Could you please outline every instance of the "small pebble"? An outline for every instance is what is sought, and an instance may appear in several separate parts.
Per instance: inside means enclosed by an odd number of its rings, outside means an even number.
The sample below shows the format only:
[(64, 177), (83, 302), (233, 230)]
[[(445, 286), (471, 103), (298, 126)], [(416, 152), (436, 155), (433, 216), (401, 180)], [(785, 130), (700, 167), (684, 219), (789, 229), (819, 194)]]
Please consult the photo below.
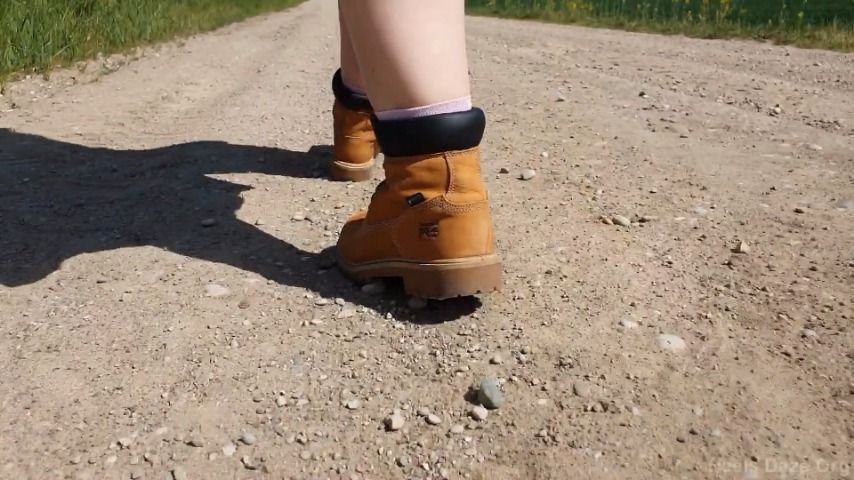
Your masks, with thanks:
[(420, 417), (426, 418), (431, 414), (430, 410), (424, 407), (423, 407), (416, 409), (416, 414)]
[(631, 226), (631, 222), (627, 217), (620, 215), (616, 215), (612, 217), (612, 219), (613, 223), (617, 225), (625, 227), (629, 227)]
[(297, 222), (306, 220), (306, 216), (305, 214), (301, 212), (298, 212), (292, 216), (292, 220)]
[(486, 420), (489, 415), (489, 411), (484, 407), (479, 405), (472, 408), (470, 414), (473, 419), (477, 421), (482, 421)]
[(397, 412), (387, 417), (384, 421), (385, 428), (389, 431), (397, 431), (403, 428), (405, 420), (401, 414)]
[(361, 408), (362, 406), (362, 401), (358, 399), (351, 399), (353, 400), (349, 400), (346, 404), (346, 408), (349, 410), (357, 410)]
[(204, 443), (202, 439), (195, 437), (193, 437), (187, 441), (187, 445), (192, 446), (190, 447), (200, 448), (204, 447)]
[(250, 456), (244, 456), (241, 458), (241, 462), (246, 469), (251, 470), (256, 470), (259, 468), (258, 467), (254, 462)]
[(411, 463), (411, 459), (409, 456), (405, 455), (398, 458), (397, 458), (396, 462), (398, 466), (403, 468), (407, 467), (412, 464)]
[(133, 443), (133, 440), (129, 437), (124, 437), (119, 439), (117, 443), (122, 449), (126, 449), (130, 447)]
[(222, 447), (222, 452), (225, 457), (231, 457), (235, 454), (237, 450), (237, 446), (233, 443), (229, 443)]
[(750, 252), (750, 248), (746, 241), (740, 241), (736, 248), (735, 248), (734, 252), (740, 254), (747, 254)]
[(802, 214), (806, 213), (804, 209), (800, 207), (796, 207), (794, 210), (794, 212), (798, 214)]
[(636, 322), (632, 320), (628, 319), (622, 319), (620, 322), (620, 326), (626, 329), (633, 329), (638, 328), (639, 324)]
[(426, 417), (426, 422), (430, 425), (436, 426), (441, 424), (442, 423), (442, 419), (438, 416), (434, 414), (431, 414)]
[(817, 332), (815, 330), (809, 329), (803, 329), (801, 333), (802, 337), (807, 338), (817, 338), (818, 336)]
[(499, 171), (500, 174), (509, 174), (510, 172), (510, 170), (504, 167), (502, 167)]
[(591, 387), (587, 384), (582, 382), (574, 382), (573, 385), (573, 392), (576, 396), (584, 398), (588, 398), (592, 396), (592, 391)]
[(250, 446), (255, 444), (257, 441), (256, 437), (251, 433), (246, 432), (242, 435), (239, 440), (246, 445)]
[(205, 291), (206, 296), (210, 298), (222, 298), (227, 296), (231, 294), (230, 289), (221, 285), (215, 284), (210, 284), (206, 286)]
[(497, 354), (490, 358), (489, 363), (493, 365), (499, 365), (503, 363), (503, 358), (498, 354)]
[(276, 399), (276, 403), (277, 407), (283, 407), (287, 405), (288, 401), (288, 399), (284, 396), (280, 396)]
[(311, 459), (312, 455), (311, 452), (307, 451), (302, 451), (299, 456), (301, 460), (307, 461)]
[(487, 378), (482, 380), (479, 386), (477, 394), (478, 401), (485, 407), (489, 409), (497, 409), (502, 407), (504, 403), (504, 398), (497, 379), (491, 378)]
[(531, 169), (526, 169), (521, 171), (518, 178), (523, 181), (527, 181), (531, 180), (536, 177), (537, 173), (535, 170)]
[(680, 351), (685, 349), (686, 345), (683, 339), (675, 335), (663, 334), (656, 337), (656, 343), (659, 348), (670, 351)]
[(201, 221), (200, 224), (202, 227), (209, 228), (215, 226), (217, 223), (216, 219), (212, 218), (206, 218)]
[(453, 434), (460, 434), (464, 433), (465, 429), (466, 428), (462, 425), (460, 424), (456, 424), (451, 427), (450, 432)]

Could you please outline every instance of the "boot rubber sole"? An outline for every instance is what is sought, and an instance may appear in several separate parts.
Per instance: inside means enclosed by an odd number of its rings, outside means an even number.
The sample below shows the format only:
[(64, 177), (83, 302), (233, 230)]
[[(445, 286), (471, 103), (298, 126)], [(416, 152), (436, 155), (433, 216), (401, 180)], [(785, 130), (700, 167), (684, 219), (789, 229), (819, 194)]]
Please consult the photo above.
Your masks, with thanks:
[(348, 163), (335, 160), (330, 165), (329, 169), (331, 179), (338, 181), (363, 182), (373, 179), (373, 171), (375, 164), (375, 159), (372, 159), (365, 163), (359, 164)]
[(405, 292), (412, 296), (439, 300), (490, 293), (501, 289), (502, 281), (502, 264), (497, 254), (477, 257), (444, 260), (431, 262), (417, 262), (401, 260), (386, 260), (362, 264), (351, 265), (339, 258), (340, 269), (350, 278), (359, 283), (366, 283), (379, 278), (396, 277), (403, 279)]

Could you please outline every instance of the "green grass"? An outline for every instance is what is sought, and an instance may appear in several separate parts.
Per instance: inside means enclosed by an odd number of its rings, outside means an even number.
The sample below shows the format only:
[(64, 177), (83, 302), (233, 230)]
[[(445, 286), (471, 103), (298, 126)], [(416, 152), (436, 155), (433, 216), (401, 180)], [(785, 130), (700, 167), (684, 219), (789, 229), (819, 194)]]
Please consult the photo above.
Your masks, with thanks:
[(17, 72), (43, 72), (53, 67), (92, 57), (101, 51), (106, 54), (122, 51), (132, 47), (208, 30), (261, 13), (282, 9), (297, 4), (302, 0), (0, 0), (0, 81)]
[(848, 52), (854, 51), (854, 0), (466, 0), (468, 13), (475, 14), (539, 20), (632, 30), (686, 35), (704, 38), (753, 38), (812, 48), (822, 48)]

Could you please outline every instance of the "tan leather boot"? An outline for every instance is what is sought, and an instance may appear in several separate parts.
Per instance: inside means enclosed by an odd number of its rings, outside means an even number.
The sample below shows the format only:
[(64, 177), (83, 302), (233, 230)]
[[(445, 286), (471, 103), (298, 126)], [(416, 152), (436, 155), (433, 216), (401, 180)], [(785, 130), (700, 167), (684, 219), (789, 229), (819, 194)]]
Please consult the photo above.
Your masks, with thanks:
[(375, 134), (371, 122), (372, 108), (366, 96), (354, 93), (344, 86), (339, 69), (333, 80), (333, 91), (336, 98), (333, 109), (334, 133), (334, 157), (330, 165), (330, 176), (333, 180), (357, 182), (371, 180), (378, 150)]
[[(367, 210), (353, 215), (344, 226), (338, 242), (339, 265), (346, 274), (357, 281), (365, 282), (378, 277), (402, 277), (407, 294), (424, 298), (441, 299), (489, 292), (500, 288), (502, 271), (500, 259), (496, 253), (486, 190), (481, 178), (479, 145), (483, 130), (483, 114), (477, 109), (477, 113), (447, 114), (456, 118), (439, 119), (445, 126), (428, 125), (432, 118), (418, 119), (402, 129), (383, 128), (374, 117), (375, 127), (386, 155), (384, 166), (386, 178), (378, 187)], [(428, 153), (423, 152), (447, 146), (462, 147), (468, 144), (468, 148)], [(389, 151), (383, 143), (380, 130), (390, 130), (384, 134), (398, 137), (388, 139)], [(461, 134), (452, 130), (460, 125), (475, 131)], [(446, 127), (445, 138), (425, 138), (424, 133), (441, 135)], [(406, 128), (423, 128), (422, 134), (406, 132)], [(407, 151), (416, 153), (412, 155), (400, 155)]]

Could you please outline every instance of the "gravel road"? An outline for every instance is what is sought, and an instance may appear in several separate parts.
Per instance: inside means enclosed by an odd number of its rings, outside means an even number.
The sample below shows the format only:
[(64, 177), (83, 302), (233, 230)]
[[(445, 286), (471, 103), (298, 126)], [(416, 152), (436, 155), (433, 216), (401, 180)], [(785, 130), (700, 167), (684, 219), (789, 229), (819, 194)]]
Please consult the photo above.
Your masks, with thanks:
[(481, 18), (468, 20), (475, 102), (489, 114), (484, 163), (507, 279), (501, 294), (425, 305), (404, 297), (398, 284), (353, 286), (331, 267), (331, 248), (346, 216), (366, 204), (375, 184), (328, 183), (323, 174), (331, 137), (331, 75), (338, 61), (335, 2), (312, 0), (299, 7), (175, 42), (12, 83), (0, 98), (0, 437), (0, 479), (564, 479), (851, 478), (854, 466), (854, 56), (741, 41), (713, 41)]

